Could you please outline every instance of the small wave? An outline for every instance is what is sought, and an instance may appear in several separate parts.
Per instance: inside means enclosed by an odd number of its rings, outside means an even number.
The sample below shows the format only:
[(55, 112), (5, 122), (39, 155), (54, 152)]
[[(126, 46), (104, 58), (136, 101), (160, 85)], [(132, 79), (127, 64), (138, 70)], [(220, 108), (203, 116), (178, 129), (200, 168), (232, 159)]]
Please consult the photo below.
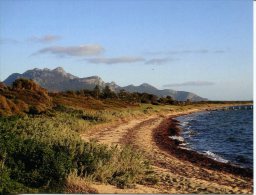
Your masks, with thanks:
[(184, 142), (180, 144), (178, 145), (180, 146), (184, 146), (188, 145), (188, 144)]
[(183, 122), (179, 124), (182, 126), (186, 126), (190, 123), (188, 122)]
[(185, 135), (189, 134), (189, 129), (186, 129), (186, 131), (183, 131), (182, 134)]
[(219, 162), (226, 163), (230, 162), (229, 161), (212, 152), (208, 151), (205, 151), (204, 154), (210, 158)]
[(199, 133), (198, 132), (191, 129), (192, 128), (187, 128), (186, 131), (182, 132), (183, 135), (188, 135), (189, 137), (198, 135)]
[(191, 130), (189, 132), (189, 136), (193, 136), (198, 135), (198, 132)]
[(178, 148), (185, 150), (191, 151), (193, 149), (185, 147), (181, 147), (179, 146)]
[(181, 142), (184, 142), (184, 138), (180, 136), (169, 136), (170, 139), (177, 140)]

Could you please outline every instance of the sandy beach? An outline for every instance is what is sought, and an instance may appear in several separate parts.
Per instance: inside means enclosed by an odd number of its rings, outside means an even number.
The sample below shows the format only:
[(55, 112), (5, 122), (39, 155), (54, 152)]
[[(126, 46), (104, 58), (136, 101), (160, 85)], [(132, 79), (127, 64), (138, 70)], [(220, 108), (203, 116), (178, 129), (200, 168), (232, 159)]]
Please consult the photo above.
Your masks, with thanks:
[(129, 145), (142, 151), (150, 161), (153, 168), (160, 180), (157, 184), (152, 186), (138, 185), (133, 189), (119, 189), (114, 186), (94, 183), (92, 187), (96, 189), (100, 193), (183, 193), (228, 193), (232, 194), (236, 193), (243, 194), (252, 193), (253, 187), (252, 171), (227, 164), (218, 162), (192, 151), (182, 149), (178, 147), (179, 143), (169, 138), (170, 134), (175, 135), (179, 135), (179, 130), (177, 126), (177, 122), (174, 118), (178, 116), (206, 110), (212, 110), (229, 106), (229, 105), (208, 105), (195, 109), (189, 109), (178, 112), (170, 110), (168, 113), (157, 114), (144, 118), (138, 118), (127, 121), (124, 120), (104, 128), (99, 128), (88, 134), (81, 135), (84, 140), (94, 139), (101, 143), (112, 145), (117, 145), (122, 146)]

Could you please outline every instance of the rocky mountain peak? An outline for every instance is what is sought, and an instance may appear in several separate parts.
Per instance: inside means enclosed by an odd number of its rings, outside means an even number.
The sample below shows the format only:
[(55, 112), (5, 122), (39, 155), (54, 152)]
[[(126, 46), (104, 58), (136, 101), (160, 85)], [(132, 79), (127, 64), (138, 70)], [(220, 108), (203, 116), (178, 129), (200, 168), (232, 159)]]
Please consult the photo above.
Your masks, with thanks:
[(62, 67), (58, 67), (52, 70), (48, 69), (37, 69), (29, 70), (23, 73), (24, 74), (15, 73), (9, 76), (4, 82), (7, 85), (11, 85), (16, 79), (20, 78), (24, 78), (31, 79), (47, 90), (56, 92), (60, 91), (73, 90), (79, 90), (84, 89), (93, 90), (96, 85), (99, 85), (100, 88), (104, 88), (107, 84), (113, 91), (119, 91), (123, 89), (129, 92), (149, 93), (158, 96), (158, 97), (171, 96), (176, 100), (185, 101), (188, 99), (191, 99), (191, 101), (200, 101), (207, 100), (194, 94), (189, 92), (177, 91), (168, 89), (160, 90), (153, 86), (147, 83), (144, 83), (138, 86), (130, 85), (125, 87), (121, 87), (114, 82), (109, 83), (105, 83), (99, 76), (94, 76), (82, 78), (77, 77), (71, 74), (66, 72)]
[(43, 71), (50, 71), (50, 69), (46, 68), (44, 68)]
[(51, 71), (58, 72), (64, 74), (66, 74), (65, 70), (61, 67), (58, 67), (54, 69)]
[(33, 71), (38, 71), (42, 70), (38, 68), (34, 68), (34, 69), (31, 70)]
[(144, 83), (139, 86), (143, 87), (153, 87), (153, 86), (147, 83)]
[(141, 86), (152, 86), (147, 83), (142, 83)]
[(110, 85), (118, 85), (113, 81), (108, 84)]

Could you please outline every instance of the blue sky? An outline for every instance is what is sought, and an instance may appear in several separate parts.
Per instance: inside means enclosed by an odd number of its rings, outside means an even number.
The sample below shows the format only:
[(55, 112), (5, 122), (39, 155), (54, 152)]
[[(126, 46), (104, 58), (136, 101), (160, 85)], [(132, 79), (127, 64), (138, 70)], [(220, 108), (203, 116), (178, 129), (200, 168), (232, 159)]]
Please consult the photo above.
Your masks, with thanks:
[(201, 96), (214, 100), (251, 100), (253, 95), (253, 59), (252, 49), (253, 45), (252, 0), (246, 0), (148, 0), (144, 1), (120, 0), (91, 1), (87, 0), (76, 0), (72, 1), (64, 0), (39, 0), (35, 1), (21, 0), (1, 0), (0, 5), (0, 80), (4, 80), (10, 74), (16, 72), (20, 73), (33, 68), (48, 68), (52, 69), (61, 66), (68, 72), (80, 77), (97, 75), (107, 82), (113, 81), (122, 86), (130, 84), (138, 85), (145, 82), (162, 89), (168, 88), (193, 92)]

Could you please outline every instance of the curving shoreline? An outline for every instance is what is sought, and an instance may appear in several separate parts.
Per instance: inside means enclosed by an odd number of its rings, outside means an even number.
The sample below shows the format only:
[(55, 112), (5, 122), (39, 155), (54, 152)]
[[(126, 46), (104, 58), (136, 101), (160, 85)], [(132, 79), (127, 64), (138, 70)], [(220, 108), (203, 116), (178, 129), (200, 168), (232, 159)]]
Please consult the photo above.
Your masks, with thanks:
[[(182, 113), (177, 115), (173, 115), (163, 120), (159, 127), (155, 129), (153, 137), (158, 147), (171, 155), (173, 155), (179, 159), (182, 160), (188, 161), (198, 166), (212, 170), (226, 173), (230, 173), (235, 175), (252, 179), (253, 177), (253, 170), (248, 168), (242, 168), (238, 166), (228, 163), (221, 162), (211, 159), (211, 158), (192, 150), (189, 150), (178, 147), (182, 142), (174, 139), (170, 139), (169, 136), (180, 136), (181, 129), (179, 127), (179, 121), (174, 118), (179, 116), (188, 115), (188, 113)], [(205, 110), (195, 111), (196, 112), (200, 112)]]
[(99, 193), (169, 193), (178, 194), (191, 193), (236, 194), (250, 194), (253, 190), (253, 182), (251, 170), (247, 170), (221, 163), (216, 161), (196, 152), (179, 149), (177, 140), (172, 140), (167, 136), (174, 135), (179, 135), (179, 131), (178, 122), (175, 117), (208, 110), (222, 109), (229, 106), (235, 106), (235, 104), (223, 105), (215, 105), (204, 105), (196, 107), (184, 107), (184, 109), (175, 109), (171, 108), (162, 112), (155, 113), (145, 117), (141, 117), (119, 123), (114, 126), (113, 125), (106, 128), (101, 128), (97, 131), (91, 134), (83, 134), (82, 137), (84, 140), (93, 139), (110, 146), (117, 145), (121, 147), (131, 146), (141, 151), (148, 160), (159, 180), (158, 184), (154, 185), (136, 185), (135, 189), (117, 189), (112, 186), (95, 184), (93, 187), (97, 189)]

